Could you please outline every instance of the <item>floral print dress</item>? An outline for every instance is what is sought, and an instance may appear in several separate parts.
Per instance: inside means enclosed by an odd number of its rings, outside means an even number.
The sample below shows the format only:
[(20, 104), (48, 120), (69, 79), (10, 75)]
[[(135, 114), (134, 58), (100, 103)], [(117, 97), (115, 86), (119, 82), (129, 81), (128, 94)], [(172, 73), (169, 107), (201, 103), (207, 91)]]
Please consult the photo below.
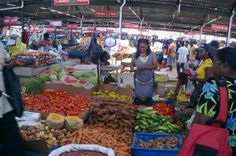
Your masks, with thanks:
[[(219, 111), (220, 101), (220, 94), (218, 88), (218, 86), (215, 80), (210, 80), (206, 83), (205, 83), (202, 89), (202, 93), (200, 95), (196, 109), (197, 112), (211, 117), (215, 117), (217, 114), (215, 113)], [(228, 105), (229, 103), (228, 109), (227, 128), (228, 129), (230, 134), (229, 137), (229, 142), (232, 148), (236, 149), (236, 79), (234, 78), (225, 78), (227, 83), (228, 97)]]

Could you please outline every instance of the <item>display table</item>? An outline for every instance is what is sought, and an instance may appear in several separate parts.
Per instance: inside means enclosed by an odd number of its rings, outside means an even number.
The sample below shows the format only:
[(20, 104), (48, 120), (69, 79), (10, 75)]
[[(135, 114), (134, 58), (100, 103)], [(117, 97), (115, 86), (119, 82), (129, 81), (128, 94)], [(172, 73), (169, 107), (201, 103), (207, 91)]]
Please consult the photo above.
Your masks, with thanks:
[(30, 77), (35, 76), (48, 69), (49, 69), (49, 66), (45, 66), (43, 67), (36, 68), (26, 67), (15, 67), (14, 70), (15, 74), (19, 76), (21, 76)]
[(62, 63), (62, 66), (65, 66), (63, 67), (68, 66), (73, 66), (81, 63), (81, 60), (79, 59), (70, 59)]

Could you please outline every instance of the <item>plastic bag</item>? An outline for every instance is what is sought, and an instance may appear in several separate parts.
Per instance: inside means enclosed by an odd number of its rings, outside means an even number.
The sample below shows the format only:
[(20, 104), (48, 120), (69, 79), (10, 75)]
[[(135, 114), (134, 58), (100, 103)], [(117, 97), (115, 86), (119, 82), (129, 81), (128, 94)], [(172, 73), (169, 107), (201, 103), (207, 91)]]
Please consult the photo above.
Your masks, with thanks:
[(195, 87), (192, 81), (188, 80), (187, 85), (185, 90), (185, 94), (190, 95), (191, 95)]
[(89, 58), (90, 58), (92, 63), (97, 64), (99, 59), (100, 59), (100, 55), (102, 54), (102, 50), (100, 46), (98, 45), (97, 40), (95, 35), (94, 34), (91, 40), (90, 47), (89, 45), (88, 53), (87, 53)]
[(189, 120), (186, 121), (186, 125), (187, 129), (190, 129), (192, 123), (195, 117), (196, 113), (197, 112), (194, 112)]
[(68, 144), (70, 145), (66, 145), (59, 148), (53, 151), (48, 155), (51, 156), (59, 156), (64, 153), (67, 152), (77, 151), (84, 150), (100, 152), (104, 154), (107, 154), (109, 156), (115, 156), (115, 155), (114, 151), (110, 148), (108, 148), (97, 145), (89, 144), (91, 145), (79, 144)]

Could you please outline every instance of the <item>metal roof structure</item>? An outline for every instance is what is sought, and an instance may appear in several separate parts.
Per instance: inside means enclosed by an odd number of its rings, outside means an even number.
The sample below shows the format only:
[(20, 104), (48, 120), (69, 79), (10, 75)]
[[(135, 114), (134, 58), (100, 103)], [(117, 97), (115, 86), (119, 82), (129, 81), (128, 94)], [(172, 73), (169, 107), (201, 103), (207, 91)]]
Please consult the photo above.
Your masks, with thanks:
[[(162, 30), (185, 31), (199, 31), (201, 27), (206, 24), (206, 28), (210, 29), (212, 24), (228, 26), (229, 21), (232, 11), (236, 9), (236, 0), (166, 0), (127, 0), (125, 7), (124, 6), (123, 20), (133, 22), (138, 24), (143, 20), (143, 25), (146, 27), (150, 27), (154, 29)], [(85, 26), (87, 25), (96, 24), (96, 26), (113, 27), (115, 22), (118, 22), (119, 17), (95, 17), (95, 10), (114, 10), (119, 11), (122, 1), (123, 0), (90, 0), (90, 5), (86, 6), (54, 6), (53, 0), (24, 0), (24, 8), (15, 10), (8, 10), (1, 11), (4, 8), (19, 6), (21, 0), (0, 0), (0, 17), (9, 16), (15, 16), (22, 17), (23, 12), (24, 17), (30, 17), (31, 20), (36, 21), (43, 22), (49, 19), (54, 20), (59, 19), (70, 23), (79, 22), (82, 15), (84, 18), (83, 22)], [(209, 32), (206, 33), (216, 33), (219, 35), (226, 35), (226, 31), (219, 31)], [(236, 38), (236, 26), (232, 30), (232, 36)], [(64, 14), (56, 12), (54, 10), (63, 12)]]

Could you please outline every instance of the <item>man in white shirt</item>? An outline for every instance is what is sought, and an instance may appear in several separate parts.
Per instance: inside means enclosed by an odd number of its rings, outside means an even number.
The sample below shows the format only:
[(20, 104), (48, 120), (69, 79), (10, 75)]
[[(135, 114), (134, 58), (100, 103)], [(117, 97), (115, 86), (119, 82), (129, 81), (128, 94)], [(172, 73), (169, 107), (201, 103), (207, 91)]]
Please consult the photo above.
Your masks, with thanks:
[(181, 44), (181, 46), (178, 50), (177, 52), (178, 56), (177, 65), (177, 73), (179, 77), (180, 72), (183, 72), (184, 70), (184, 65), (187, 63), (188, 59), (189, 52), (187, 48), (185, 47), (184, 42), (179, 43)]

